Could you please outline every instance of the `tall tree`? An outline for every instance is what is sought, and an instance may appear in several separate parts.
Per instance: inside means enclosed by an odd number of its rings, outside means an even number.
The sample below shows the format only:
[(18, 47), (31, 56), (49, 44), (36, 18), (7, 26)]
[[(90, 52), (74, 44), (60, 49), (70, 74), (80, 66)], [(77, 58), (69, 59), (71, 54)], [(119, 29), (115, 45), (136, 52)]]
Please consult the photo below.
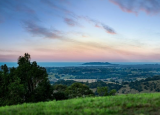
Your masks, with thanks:
[[(49, 82), (47, 73), (45, 68), (38, 66), (36, 62), (35, 61), (31, 63), (30, 60), (31, 58), (29, 54), (25, 52), (24, 56), (20, 56), (18, 59), (18, 67), (16, 68), (11, 68), (10, 71), (6, 65), (1, 66), (2, 71), (0, 71), (0, 101), (2, 101), (3, 101), (3, 103), (7, 105), (8, 104), (14, 104), (26, 102), (32, 102), (45, 101), (49, 99), (51, 99), (52, 88)], [(7, 100), (5, 101), (2, 100)]]
[[(45, 68), (43, 67), (38, 66), (36, 62), (35, 61), (31, 63), (30, 60), (31, 58), (29, 54), (27, 53), (25, 53), (24, 56), (20, 56), (18, 60), (19, 67), (18, 65), (16, 72), (16, 73), (21, 79), (21, 83), (24, 84), (25, 92), (25, 101), (29, 102), (32, 101), (44, 101), (46, 99), (50, 98), (50, 95), (52, 95), (47, 93), (52, 93), (51, 92), (51, 86), (48, 80), (48, 76)], [(49, 95), (47, 97), (46, 93), (47, 94)], [(38, 93), (39, 97), (37, 95)]]

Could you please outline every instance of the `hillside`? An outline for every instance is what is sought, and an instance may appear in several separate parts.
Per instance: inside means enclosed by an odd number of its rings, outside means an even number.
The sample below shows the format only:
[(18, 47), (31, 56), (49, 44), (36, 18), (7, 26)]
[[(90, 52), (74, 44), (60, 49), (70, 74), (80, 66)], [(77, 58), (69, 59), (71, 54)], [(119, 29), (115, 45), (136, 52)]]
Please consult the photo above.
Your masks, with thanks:
[(138, 84), (141, 88), (141, 90), (140, 91), (136, 90), (138, 89), (132, 88), (128, 85), (123, 86), (119, 91), (118, 89), (118, 94), (128, 94), (143, 93), (149, 93), (160, 92), (160, 80), (155, 80), (157, 81), (153, 81), (143, 82), (139, 84)]
[(135, 115), (139, 114), (144, 115), (142, 114), (149, 115), (156, 115), (160, 113), (160, 93), (152, 93), (150, 94), (136, 94), (120, 95), (116, 96), (100, 97), (94, 97), (80, 98), (67, 100), (59, 101), (41, 102), (33, 104), (28, 104), (16, 105), (12, 106), (0, 107), (0, 114), (3, 115), (21, 114), (22, 115), (38, 115), (42, 114), (49, 115), (53, 114), (57, 115), (61, 114), (62, 115), (106, 115), (110, 114), (117, 115)]
[(149, 93), (160, 92), (160, 76), (155, 76), (151, 78), (150, 77), (145, 79), (145, 80), (143, 79), (139, 81), (124, 83), (122, 88), (117, 91), (118, 94), (128, 94), (133, 93), (131, 94), (140, 93)]

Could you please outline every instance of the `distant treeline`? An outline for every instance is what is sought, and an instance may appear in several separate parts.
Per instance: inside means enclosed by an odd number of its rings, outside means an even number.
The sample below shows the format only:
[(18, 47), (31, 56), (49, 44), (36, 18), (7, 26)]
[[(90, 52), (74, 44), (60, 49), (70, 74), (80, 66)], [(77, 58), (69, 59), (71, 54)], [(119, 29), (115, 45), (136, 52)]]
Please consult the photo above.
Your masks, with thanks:
[(144, 85), (144, 89), (152, 91), (155, 90), (156, 92), (160, 92), (160, 87), (158, 87), (158, 84), (153, 82), (151, 83), (148, 82), (151, 81), (149, 82), (154, 81), (160, 80), (160, 76), (152, 76), (154, 77), (149, 77), (145, 79), (143, 79), (139, 81), (136, 80), (135, 82), (123, 82), (123, 86), (124, 85), (128, 84), (131, 89), (134, 89), (139, 91), (139, 92), (143, 91), (142, 85)]
[[(118, 91), (121, 87), (122, 89), (123, 85), (110, 83), (108, 84), (107, 84), (104, 82), (100, 80), (96, 81), (98, 82), (87, 83), (89, 82), (79, 82), (86, 85), (90, 88), (104, 87), (108, 87), (108, 89), (109, 91), (113, 89), (114, 89)], [(53, 84), (53, 85), (60, 84), (69, 86), (72, 85), (72, 84), (77, 82), (78, 81), (70, 80), (58, 80), (58, 81)]]
[[(53, 75), (51, 74), (55, 73), (60, 76), (64, 76), (67, 75), (71, 76), (70, 79), (74, 78), (72, 77), (73, 75), (75, 79), (102, 79), (113, 78), (122, 79), (126, 81), (133, 79), (131, 80), (133, 80), (139, 77), (140, 78), (144, 78), (151, 77), (156, 75), (160, 75), (159, 73), (160, 71), (160, 66), (154, 65), (152, 65), (156, 67), (148, 66), (152, 68), (138, 68), (142, 65), (130, 66), (126, 66), (120, 65), (118, 66), (114, 66), (110, 67), (104, 66), (95, 66), (77, 67), (50, 67), (46, 68), (48, 74)], [(143, 66), (145, 66), (144, 64)], [(137, 68), (135, 68), (136, 66)]]

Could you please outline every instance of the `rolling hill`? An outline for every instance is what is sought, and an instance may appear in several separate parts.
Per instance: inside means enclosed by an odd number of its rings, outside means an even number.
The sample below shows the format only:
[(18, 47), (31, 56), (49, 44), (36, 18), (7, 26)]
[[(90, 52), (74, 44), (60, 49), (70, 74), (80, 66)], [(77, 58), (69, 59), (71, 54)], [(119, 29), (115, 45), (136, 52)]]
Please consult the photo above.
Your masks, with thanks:
[(30, 103), (19, 105), (0, 107), (0, 114), (3, 115), (51, 115), (100, 115), (129, 115), (157, 115), (160, 113), (160, 93), (150, 93), (144, 94), (146, 93), (142, 94), (135, 94), (119, 95), (115, 96), (99, 97), (93, 97), (79, 98), (67, 100), (59, 101), (40, 102), (38, 103)]

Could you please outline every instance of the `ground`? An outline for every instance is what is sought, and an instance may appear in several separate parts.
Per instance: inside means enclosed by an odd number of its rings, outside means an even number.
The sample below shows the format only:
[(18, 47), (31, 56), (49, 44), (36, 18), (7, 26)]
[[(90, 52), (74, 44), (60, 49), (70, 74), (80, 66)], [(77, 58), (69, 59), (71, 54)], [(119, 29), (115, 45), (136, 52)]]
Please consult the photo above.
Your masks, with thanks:
[(158, 115), (160, 112), (160, 93), (150, 93), (146, 94), (131, 94), (114, 96), (102, 97), (90, 97), (73, 99), (60, 101), (55, 101), (43, 102), (28, 104), (16, 105), (12, 106), (0, 107), (0, 114), (3, 115), (12, 115), (16, 114), (27, 115), (48, 115), (52, 114), (57, 115)]

